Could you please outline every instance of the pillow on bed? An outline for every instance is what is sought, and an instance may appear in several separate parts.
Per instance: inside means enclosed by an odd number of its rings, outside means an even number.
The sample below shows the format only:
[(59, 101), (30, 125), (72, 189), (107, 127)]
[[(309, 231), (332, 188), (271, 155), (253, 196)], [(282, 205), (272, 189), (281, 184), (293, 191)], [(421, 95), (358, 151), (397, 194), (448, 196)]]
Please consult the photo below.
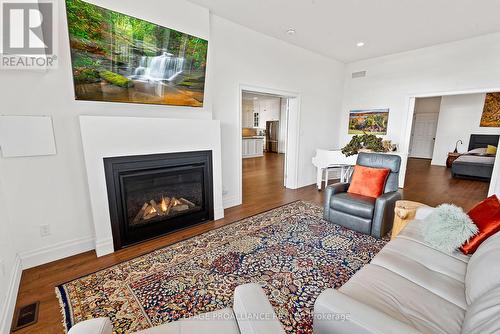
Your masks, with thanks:
[(467, 152), (467, 154), (476, 155), (486, 155), (487, 153), (487, 148), (478, 148), (471, 150)]
[(486, 150), (486, 154), (491, 155), (496, 155), (497, 149), (498, 148), (492, 145), (488, 145)]

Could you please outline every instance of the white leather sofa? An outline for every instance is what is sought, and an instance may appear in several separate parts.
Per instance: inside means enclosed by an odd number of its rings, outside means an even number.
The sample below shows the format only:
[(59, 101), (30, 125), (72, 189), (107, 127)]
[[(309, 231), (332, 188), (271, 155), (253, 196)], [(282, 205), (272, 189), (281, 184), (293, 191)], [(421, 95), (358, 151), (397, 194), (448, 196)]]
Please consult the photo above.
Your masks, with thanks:
[[(280, 334), (285, 333), (275, 313), (264, 292), (258, 284), (251, 283), (238, 286), (235, 290), (233, 307), (203, 314), (187, 319), (183, 319), (141, 331), (135, 333), (138, 334), (186, 334), (190, 333), (203, 334), (262, 334), (275, 333)], [(112, 326), (109, 318), (97, 318), (78, 323), (69, 330), (68, 334), (112, 334)]]
[(377, 333), (381, 334), (444, 333), (479, 334), (500, 333), (500, 232), (486, 240), (472, 256), (466, 256), (461, 253), (447, 254), (433, 248), (423, 241), (422, 232), (425, 223), (421, 219), (431, 212), (432, 208), (423, 208), (417, 211), (416, 218), (393, 240), (389, 242), (373, 260), (359, 271), (345, 284), (339, 290), (329, 289), (322, 292), (315, 303), (314, 312), (315, 316), (313, 324), (315, 334), (358, 334)]

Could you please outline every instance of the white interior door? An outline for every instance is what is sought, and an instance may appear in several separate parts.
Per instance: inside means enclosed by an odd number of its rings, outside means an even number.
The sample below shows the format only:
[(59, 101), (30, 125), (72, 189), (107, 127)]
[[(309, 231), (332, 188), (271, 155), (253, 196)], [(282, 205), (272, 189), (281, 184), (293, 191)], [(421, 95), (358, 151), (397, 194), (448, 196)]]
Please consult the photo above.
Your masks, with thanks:
[(420, 158), (432, 159), (438, 120), (439, 113), (423, 113), (421, 114), (415, 114), (413, 124), (409, 156), (411, 157)]

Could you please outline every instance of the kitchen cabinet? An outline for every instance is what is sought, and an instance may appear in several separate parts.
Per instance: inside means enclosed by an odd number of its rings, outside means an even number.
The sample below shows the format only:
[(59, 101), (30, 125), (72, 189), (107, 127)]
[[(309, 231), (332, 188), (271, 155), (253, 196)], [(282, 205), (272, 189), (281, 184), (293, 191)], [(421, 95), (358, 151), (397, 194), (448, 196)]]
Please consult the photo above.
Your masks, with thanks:
[(258, 157), (263, 156), (264, 150), (264, 138), (262, 137), (243, 137), (242, 142), (242, 157), (245, 158)]

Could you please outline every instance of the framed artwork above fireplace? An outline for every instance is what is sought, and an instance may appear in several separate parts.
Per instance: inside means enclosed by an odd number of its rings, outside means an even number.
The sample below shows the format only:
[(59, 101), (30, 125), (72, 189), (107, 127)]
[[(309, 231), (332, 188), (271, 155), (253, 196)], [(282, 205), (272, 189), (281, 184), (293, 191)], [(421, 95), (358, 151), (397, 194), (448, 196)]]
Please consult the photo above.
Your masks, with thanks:
[(66, 8), (75, 97), (78, 100), (154, 104), (199, 107), (203, 107), (208, 44), (208, 40), (111, 10), (80, 0), (66, 0)]

